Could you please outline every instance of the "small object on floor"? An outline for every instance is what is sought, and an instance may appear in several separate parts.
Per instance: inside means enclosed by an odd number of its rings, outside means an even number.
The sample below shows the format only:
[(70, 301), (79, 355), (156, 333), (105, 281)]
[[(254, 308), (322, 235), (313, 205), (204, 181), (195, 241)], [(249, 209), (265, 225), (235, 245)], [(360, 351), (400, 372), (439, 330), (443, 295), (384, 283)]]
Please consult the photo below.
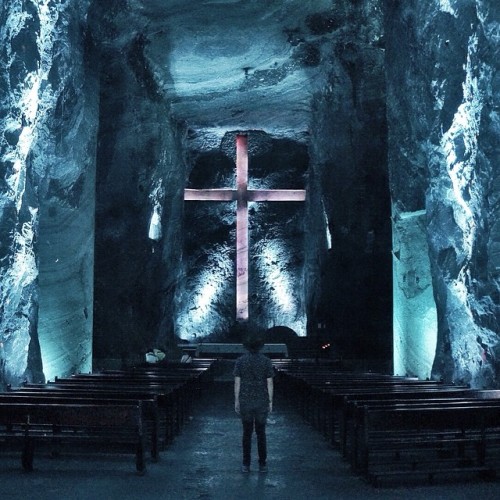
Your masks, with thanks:
[(259, 472), (262, 473), (267, 473), (268, 471), (267, 465), (260, 465), (259, 468)]
[(244, 465), (241, 467), (241, 471), (244, 473), (249, 473), (250, 471), (250, 467), (245, 465)]

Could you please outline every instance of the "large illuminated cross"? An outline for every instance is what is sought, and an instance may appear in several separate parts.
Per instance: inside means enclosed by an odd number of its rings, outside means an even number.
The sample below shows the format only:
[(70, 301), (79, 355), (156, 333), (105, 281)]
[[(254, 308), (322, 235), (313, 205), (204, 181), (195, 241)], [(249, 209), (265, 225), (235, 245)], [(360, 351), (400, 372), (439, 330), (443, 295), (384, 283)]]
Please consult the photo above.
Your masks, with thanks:
[(236, 317), (238, 321), (248, 321), (248, 202), (277, 201), (305, 201), (306, 190), (290, 190), (280, 189), (272, 190), (262, 189), (254, 190), (248, 189), (248, 158), (247, 135), (236, 135), (236, 189), (229, 188), (209, 189), (185, 189), (184, 200), (189, 201), (237, 201), (236, 222)]

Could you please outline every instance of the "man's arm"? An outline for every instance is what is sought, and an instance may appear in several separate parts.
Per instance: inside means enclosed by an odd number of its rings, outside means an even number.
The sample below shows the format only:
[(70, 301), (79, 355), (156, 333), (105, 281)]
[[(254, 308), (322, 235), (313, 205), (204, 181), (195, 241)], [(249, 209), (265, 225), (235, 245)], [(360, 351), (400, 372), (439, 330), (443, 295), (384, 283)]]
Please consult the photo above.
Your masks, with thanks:
[(239, 414), (240, 412), (240, 405), (239, 398), (241, 381), (241, 377), (235, 376), (234, 382), (234, 386), (235, 406), (235, 412)]
[(272, 413), (273, 409), (273, 391), (274, 387), (273, 382), (273, 377), (269, 377), (271, 378), (267, 378), (267, 387), (269, 399), (269, 412)]

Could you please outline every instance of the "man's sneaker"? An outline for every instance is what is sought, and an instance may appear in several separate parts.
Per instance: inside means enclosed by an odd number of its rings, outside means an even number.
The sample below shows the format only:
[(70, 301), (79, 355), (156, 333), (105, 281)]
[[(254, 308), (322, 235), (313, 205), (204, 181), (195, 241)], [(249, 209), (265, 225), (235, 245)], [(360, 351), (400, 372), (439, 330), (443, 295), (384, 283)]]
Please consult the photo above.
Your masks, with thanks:
[(259, 468), (259, 472), (264, 473), (266, 473), (268, 470), (267, 465), (260, 465)]
[(250, 467), (245, 465), (242, 465), (241, 469), (242, 473), (249, 473), (250, 471)]

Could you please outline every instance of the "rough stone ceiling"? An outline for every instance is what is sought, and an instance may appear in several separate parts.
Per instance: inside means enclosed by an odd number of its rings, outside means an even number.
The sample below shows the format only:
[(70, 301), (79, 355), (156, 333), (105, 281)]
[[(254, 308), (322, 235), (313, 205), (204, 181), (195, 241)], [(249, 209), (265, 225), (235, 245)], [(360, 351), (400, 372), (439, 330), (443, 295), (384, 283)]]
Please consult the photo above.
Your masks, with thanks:
[(326, 50), (332, 31), (340, 26), (342, 14), (332, 11), (332, 0), (199, 0), (187, 2), (183, 0), (135, 0), (136, 21), (146, 26), (145, 31), (148, 40), (147, 55), (154, 69), (156, 79), (171, 101), (174, 116), (188, 125), (194, 137), (204, 143), (204, 149), (228, 130), (261, 129), (274, 135), (303, 139), (308, 128), (312, 94), (324, 84)]

